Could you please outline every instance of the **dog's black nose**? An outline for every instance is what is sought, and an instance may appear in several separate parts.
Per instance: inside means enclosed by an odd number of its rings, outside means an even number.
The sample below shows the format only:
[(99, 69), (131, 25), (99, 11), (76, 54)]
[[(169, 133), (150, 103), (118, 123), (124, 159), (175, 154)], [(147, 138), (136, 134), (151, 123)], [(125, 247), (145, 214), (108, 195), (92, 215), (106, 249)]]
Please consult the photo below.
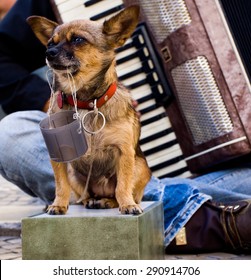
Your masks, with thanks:
[(47, 49), (46, 52), (46, 57), (48, 60), (52, 60), (57, 57), (58, 53), (59, 55), (59, 50), (56, 48), (49, 48), (51, 49)]

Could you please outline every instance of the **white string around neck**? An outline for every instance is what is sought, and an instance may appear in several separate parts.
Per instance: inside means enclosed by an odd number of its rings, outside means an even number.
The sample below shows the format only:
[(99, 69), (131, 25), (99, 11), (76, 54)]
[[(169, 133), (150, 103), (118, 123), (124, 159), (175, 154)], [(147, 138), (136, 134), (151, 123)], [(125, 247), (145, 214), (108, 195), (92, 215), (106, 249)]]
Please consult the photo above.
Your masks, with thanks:
[[(106, 121), (105, 117), (98, 109), (96, 105), (97, 100), (95, 98), (94, 103), (94, 108), (83, 116), (81, 121), (81, 117), (78, 111), (77, 102), (77, 93), (74, 78), (71, 73), (67, 70), (67, 76), (74, 105), (75, 114), (73, 116), (74, 119), (78, 120), (79, 124), (78, 133), (82, 133), (82, 127), (88, 133), (92, 135), (95, 134), (99, 133), (104, 127), (106, 123)], [(55, 84), (55, 75), (52, 69), (49, 69), (46, 73), (47, 80), (51, 91), (50, 101), (48, 111), (48, 113), (49, 117), (52, 113), (53, 106), (55, 101), (55, 90), (54, 92)], [(91, 130), (87, 128), (85, 124), (86, 118), (89, 115), (91, 115), (94, 114), (93, 120), (93, 124), (95, 123), (96, 125), (98, 118), (99, 114), (102, 118), (102, 124), (100, 128), (96, 130)], [(49, 120), (50, 124), (50, 128), (53, 128), (51, 121)]]

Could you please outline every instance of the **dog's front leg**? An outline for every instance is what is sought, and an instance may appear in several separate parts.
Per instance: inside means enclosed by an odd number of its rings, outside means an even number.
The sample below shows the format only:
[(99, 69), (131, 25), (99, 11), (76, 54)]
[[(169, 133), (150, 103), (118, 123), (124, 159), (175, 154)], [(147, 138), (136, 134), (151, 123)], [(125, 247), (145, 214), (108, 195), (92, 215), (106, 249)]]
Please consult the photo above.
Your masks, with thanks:
[(47, 213), (53, 215), (65, 214), (67, 211), (70, 198), (71, 190), (71, 188), (68, 180), (67, 171), (67, 164), (63, 163), (59, 163), (52, 161), (51, 162), (53, 168), (55, 179), (55, 188), (56, 186), (55, 195), (55, 199), (52, 205), (50, 205), (47, 209)]
[(121, 154), (120, 157), (119, 162), (117, 166), (117, 184), (115, 192), (116, 194), (116, 198), (119, 205), (119, 208), (122, 214), (139, 214), (143, 212), (140, 206), (141, 205), (136, 204), (133, 197), (134, 184), (132, 183), (134, 182), (133, 177), (135, 165), (134, 150), (132, 150)]

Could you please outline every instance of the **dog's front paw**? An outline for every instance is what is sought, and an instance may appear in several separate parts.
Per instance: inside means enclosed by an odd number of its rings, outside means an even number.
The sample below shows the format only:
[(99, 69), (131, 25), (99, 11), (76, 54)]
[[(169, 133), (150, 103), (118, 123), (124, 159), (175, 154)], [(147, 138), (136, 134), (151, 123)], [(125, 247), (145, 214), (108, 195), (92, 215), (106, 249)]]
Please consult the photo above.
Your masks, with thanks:
[(116, 199), (102, 198), (97, 200), (94, 198), (90, 198), (83, 201), (84, 206), (89, 209), (109, 209), (118, 207), (118, 203), (117, 203)]
[(68, 209), (68, 206), (61, 206), (55, 205), (51, 205), (47, 208), (46, 212), (51, 215), (61, 215), (66, 213)]
[(98, 204), (97, 205), (97, 200), (94, 198), (89, 198), (82, 201), (82, 202), (84, 206), (88, 209), (96, 209), (100, 208)]
[(116, 199), (110, 198), (112, 199), (108, 198), (101, 198), (98, 202), (100, 206), (100, 208), (105, 209), (117, 208), (118, 207), (118, 203), (117, 203)]
[(120, 210), (121, 214), (129, 214), (138, 215), (144, 212), (143, 211), (141, 208), (138, 204), (133, 204), (135, 205), (129, 205), (120, 207)]

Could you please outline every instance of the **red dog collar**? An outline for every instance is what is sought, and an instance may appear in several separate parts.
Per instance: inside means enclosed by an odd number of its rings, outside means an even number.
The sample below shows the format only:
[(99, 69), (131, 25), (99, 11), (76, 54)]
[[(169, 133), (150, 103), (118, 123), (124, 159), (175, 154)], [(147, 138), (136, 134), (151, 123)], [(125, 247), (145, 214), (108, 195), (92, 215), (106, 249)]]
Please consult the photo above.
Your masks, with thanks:
[[(114, 94), (115, 93), (117, 88), (117, 84), (116, 83), (112, 83), (114, 84), (111, 84), (107, 91), (105, 92), (106, 93), (96, 100), (96, 104), (97, 108), (99, 108), (105, 104)], [(59, 108), (62, 109), (64, 104), (64, 103), (74, 106), (74, 103), (72, 95), (67, 95), (62, 92), (59, 92), (57, 96), (57, 103)], [(77, 101), (77, 108), (82, 109), (93, 109), (95, 100), (84, 101), (78, 100)]]

